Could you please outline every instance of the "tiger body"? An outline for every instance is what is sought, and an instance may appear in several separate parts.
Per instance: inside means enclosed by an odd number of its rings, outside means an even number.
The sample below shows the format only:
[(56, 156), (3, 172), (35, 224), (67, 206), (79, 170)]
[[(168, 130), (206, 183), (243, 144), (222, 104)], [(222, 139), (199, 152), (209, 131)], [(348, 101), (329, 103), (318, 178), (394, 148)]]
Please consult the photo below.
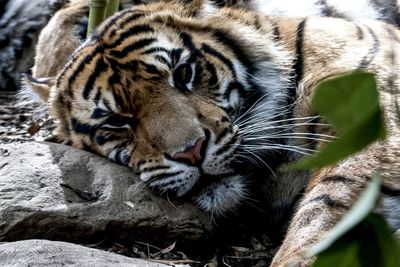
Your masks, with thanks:
[[(303, 254), (324, 236), (350, 208), (365, 188), (372, 174), (377, 171), (381, 173), (385, 190), (394, 193), (384, 195), (380, 208), (394, 229), (400, 229), (400, 199), (396, 193), (400, 190), (400, 130), (395, 114), (394, 97), (398, 99), (400, 66), (399, 62), (400, 32), (394, 26), (373, 20), (351, 22), (341, 19), (313, 17), (268, 17), (260, 13), (230, 8), (217, 9), (204, 0), (185, 5), (174, 2), (141, 5), (121, 11), (101, 25), (77, 50), (56, 77), (43, 79), (25, 78), (26, 85), (47, 101), (50, 114), (58, 121), (56, 135), (59, 141), (94, 152), (133, 169), (139, 173), (142, 180), (152, 188), (170, 197), (189, 198), (203, 209), (215, 215), (226, 214), (245, 204), (253, 182), (260, 184), (271, 208), (271, 217), (296, 205), (285, 239), (271, 266), (287, 266), (294, 262), (308, 264), (313, 261)], [(387, 139), (336, 165), (313, 172), (282, 172), (279, 168), (324, 145), (333, 131), (318, 118), (310, 103), (316, 86), (322, 79), (357, 70), (366, 70), (375, 74), (380, 88), (380, 99), (389, 133)]]

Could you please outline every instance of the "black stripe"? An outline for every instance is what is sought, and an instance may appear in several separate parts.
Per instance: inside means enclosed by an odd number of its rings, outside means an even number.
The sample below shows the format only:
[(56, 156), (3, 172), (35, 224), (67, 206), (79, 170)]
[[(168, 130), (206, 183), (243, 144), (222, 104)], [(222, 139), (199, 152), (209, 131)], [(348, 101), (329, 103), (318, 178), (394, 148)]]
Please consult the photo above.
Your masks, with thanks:
[(226, 136), (233, 131), (231, 129), (227, 127), (227, 128), (224, 129), (216, 138), (215, 143), (217, 144)]
[(334, 208), (347, 208), (347, 206), (342, 203), (341, 203), (336, 200), (332, 199), (330, 195), (326, 194), (322, 194), (322, 195), (316, 197), (310, 200), (308, 203), (315, 202), (317, 202), (322, 201), (326, 206)]
[(82, 134), (87, 134), (92, 136), (97, 128), (97, 126), (94, 126), (80, 122), (75, 118), (71, 118), (71, 122), (72, 130), (73, 130), (77, 133)]
[(192, 84), (195, 85), (199, 84), (201, 81), (202, 76), (203, 72), (203, 67), (200, 65), (196, 65), (195, 68), (195, 75), (193, 79)]
[[(302, 47), (303, 49), (303, 42), (306, 23), (306, 18), (299, 23), (297, 30), (296, 41), (296, 59), (293, 67), (295, 72), (295, 88), (293, 89), (297, 89), (299, 83), (303, 77), (303, 66), (304, 62), (303, 53)], [(291, 92), (291, 96), (294, 100), (296, 96), (296, 90), (292, 90)]]
[[(67, 91), (71, 97), (73, 93), (72, 90), (72, 86), (74, 82), (75, 82), (77, 77), (83, 70), (85, 66), (91, 64), (95, 56), (103, 51), (103, 49), (101, 46), (97, 46), (92, 53), (91, 53), (87, 55), (80, 61), (78, 65), (70, 76), (69, 76), (67, 84)], [(71, 68), (75, 65), (73, 63), (66, 68), (64, 70), (62, 76)], [(59, 82), (62, 79), (58, 79)], [(56, 85), (59, 86), (59, 84)]]
[(171, 51), (165, 48), (161, 47), (155, 47), (148, 49), (142, 52), (141, 54), (150, 54), (160, 52), (164, 52), (168, 54), (169, 55)]
[[(124, 101), (124, 97), (120, 95), (122, 94), (120, 93), (124, 93), (126, 92), (121, 92), (118, 90), (116, 90), (115, 85), (117, 84), (121, 84), (121, 78), (118, 71), (116, 70), (114, 70), (112, 74), (109, 78), (107, 82), (108, 83), (108, 87), (112, 89), (111, 92), (112, 94), (116, 105), (120, 106), (123, 105)], [(129, 62), (132, 63), (134, 62)], [(123, 88), (122, 85), (121, 87)]]
[(379, 40), (378, 39), (374, 32), (373, 33), (372, 29), (367, 26), (365, 26), (368, 30), (373, 39), (373, 42), (372, 47), (370, 47), (367, 53), (363, 58), (358, 67), (358, 69), (363, 69), (367, 68), (372, 61), (373, 61), (377, 54), (379, 50), (380, 46)]
[[(383, 1), (374, 0), (370, 0), (370, 2), (374, 5), (376, 10), (379, 10), (380, 15), (383, 17), (386, 22), (392, 23), (398, 26), (400, 26), (400, 15), (399, 10), (400, 6), (396, 6), (396, 1), (394, 0), (391, 1), (389, 0), (386, 1), (392, 3), (385, 5), (381, 3)], [(391, 14), (393, 16), (391, 17), (387, 16), (387, 14)]]
[(235, 80), (236, 80), (237, 77), (235, 68), (234, 67), (232, 62), (222, 54), (209, 46), (209, 45), (203, 43), (202, 48), (203, 51), (217, 58), (229, 68)]
[(332, 176), (327, 176), (322, 178), (321, 181), (321, 182), (338, 183), (342, 183), (349, 184), (347, 183), (352, 183), (356, 182), (354, 180), (347, 177), (336, 175)]
[(140, 166), (146, 163), (147, 163), (147, 161), (143, 159), (142, 159), (138, 161), (137, 164), (137, 165), (138, 170)]
[(384, 195), (396, 197), (400, 196), (400, 189), (391, 188), (387, 186), (382, 184), (381, 187), (381, 193), (385, 194)]
[(214, 65), (208, 61), (206, 63), (206, 68), (209, 73), (210, 73), (211, 77), (209, 79), (208, 85), (210, 86), (218, 84), (218, 76)]
[[(231, 149), (233, 144), (237, 141), (237, 135), (233, 136), (225, 145), (224, 143), (224, 146), (216, 152), (215, 151), (215, 155), (220, 155), (224, 153), (230, 149)], [(235, 150), (236, 152), (236, 149)]]
[(356, 28), (357, 32), (357, 36), (358, 40), (360, 40), (364, 39), (364, 33), (362, 29), (359, 25), (355, 24), (354, 24)]
[(319, 5), (321, 7), (320, 11), (320, 15), (324, 17), (329, 17), (331, 16), (329, 7), (327, 5), (326, 0), (318, 0), (320, 1), (316, 2), (316, 5)]
[(110, 134), (112, 135), (102, 136), (104, 135), (99, 135), (94, 138), (96, 143), (100, 146), (110, 142), (117, 141), (121, 139), (121, 136), (114, 135)]
[(391, 26), (387, 25), (384, 25), (387, 32), (392, 40), (396, 42), (400, 42), (399, 38), (396, 34), (394, 30)]
[(108, 67), (106, 63), (104, 61), (103, 57), (100, 57), (96, 64), (94, 71), (91, 73), (84, 87), (83, 94), (84, 99), (88, 99), (90, 93), (93, 89), (94, 84), (96, 80), (100, 74), (108, 69)]
[(211, 29), (211, 33), (213, 34), (213, 37), (225, 46), (229, 48), (234, 54), (239, 61), (243, 64), (246, 69), (246, 71), (250, 71), (251, 67), (253, 64), (252, 60), (249, 59), (247, 55), (240, 46), (237, 41), (236, 38), (232, 37), (229, 33), (221, 30)]
[(170, 173), (164, 173), (152, 176), (148, 181), (150, 183), (155, 181), (158, 180), (178, 175), (184, 172), (183, 170), (179, 171)]
[(92, 113), (91, 118), (94, 119), (98, 119), (106, 117), (109, 113), (109, 112), (110, 111), (99, 108), (95, 108), (95, 109)]
[(175, 65), (178, 63), (181, 57), (183, 50), (184, 49), (181, 48), (177, 49), (172, 49), (171, 54), (170, 52), (170, 56), (172, 60), (172, 64)]
[(109, 127), (106, 125), (102, 126), (101, 125), (101, 130), (117, 133), (123, 133), (129, 131), (129, 130), (130, 129), (121, 127), (119, 128), (113, 127)]
[(69, 113), (70, 112), (71, 114), (72, 108), (72, 103), (70, 101), (66, 100), (64, 102), (66, 107)]
[(112, 66), (116, 66), (117, 63), (120, 69), (124, 69), (129, 71), (133, 73), (136, 73), (138, 70), (139, 64), (140, 62), (136, 60), (132, 60), (126, 63), (118, 63), (118, 61), (117, 60), (113, 61), (109, 60), (111, 65)]
[(182, 41), (184, 46), (191, 52), (191, 55), (189, 61), (192, 62), (197, 58), (202, 57), (202, 56), (201, 52), (197, 49), (192, 40), (192, 38), (188, 33), (184, 32), (180, 32), (179, 35)]
[[(153, 184), (154, 188), (153, 189), (157, 190), (162, 189), (166, 187), (170, 187), (182, 182), (182, 178), (177, 178), (179, 179), (174, 179), (167, 181), (158, 182), (158, 184)], [(168, 193), (177, 193), (175, 192), (177, 188), (171, 189), (172, 188), (168, 189)], [(156, 181), (156, 180), (152, 180), (151, 183), (157, 182)], [(182, 170), (181, 173), (183, 172)], [(162, 192), (157, 192), (160, 193)]]
[(139, 63), (142, 64), (145, 68), (145, 69), (148, 73), (155, 74), (157, 75), (162, 76), (162, 74), (160, 70), (155, 65), (146, 63), (142, 61)]
[(269, 21), (273, 31), (273, 34), (275, 41), (279, 41), (281, 39), (280, 32), (279, 28), (276, 22), (273, 18), (266, 16), (268, 17), (266, 17), (268, 21)]
[(157, 60), (161, 63), (167, 66), (168, 68), (172, 68), (171, 64), (169, 62), (165, 57), (160, 55), (156, 55), (155, 58)]
[(329, 17), (335, 17), (339, 18), (348, 19), (346, 15), (338, 10), (332, 6), (328, 5), (329, 4), (325, 1), (327, 0), (321, 0), (316, 3), (317, 5), (318, 3), (321, 7), (320, 12), (322, 13), (318, 16)]
[(100, 86), (98, 89), (97, 87), (97, 92), (93, 100), (94, 100), (94, 101), (97, 105), (99, 102), (100, 101), (102, 88)]
[[(121, 28), (121, 26), (123, 26), (132, 21), (142, 17), (146, 15), (142, 12), (144, 11), (137, 10), (133, 11), (128, 9), (118, 12), (118, 15), (114, 16), (110, 21), (109, 19), (103, 27), (102, 26), (102, 31), (98, 33), (95, 30), (94, 35), (95, 36), (103, 36), (111, 27), (113, 30), (110, 34), (110, 38), (114, 36), (117, 30)], [(128, 14), (130, 15), (128, 16), (124, 16)], [(116, 24), (116, 23), (118, 23), (118, 28)], [(120, 20), (121, 18), (121, 21), (117, 21)]]
[(126, 30), (121, 34), (118, 37), (118, 39), (111, 43), (113, 44), (110, 45), (105, 46), (108, 48), (114, 48), (118, 46), (129, 37), (144, 33), (154, 32), (154, 29), (147, 25), (137, 25), (133, 27)]
[(155, 38), (146, 38), (132, 43), (128, 45), (121, 50), (111, 50), (109, 54), (117, 58), (122, 58), (126, 56), (131, 52), (141, 49), (153, 43), (158, 39)]

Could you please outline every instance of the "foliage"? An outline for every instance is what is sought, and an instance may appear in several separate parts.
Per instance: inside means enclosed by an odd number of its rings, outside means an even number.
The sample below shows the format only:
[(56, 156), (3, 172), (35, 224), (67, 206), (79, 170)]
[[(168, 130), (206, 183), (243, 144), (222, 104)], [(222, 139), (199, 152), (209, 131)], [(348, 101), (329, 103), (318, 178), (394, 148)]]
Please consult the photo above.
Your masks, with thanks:
[(379, 197), (380, 189), (380, 180), (379, 176), (375, 176), (372, 180), (369, 186), (360, 199), (344, 217), (328, 234), (325, 238), (311, 249), (308, 256), (312, 256), (319, 255), (313, 267), (321, 267), (338, 266), (343, 267), (364, 266), (396, 267), (400, 266), (400, 247), (398, 241), (393, 237), (391, 232), (382, 216), (375, 214), (370, 214), (374, 208)]
[(313, 169), (333, 164), (353, 154), (358, 152), (376, 140), (381, 140), (385, 138), (386, 133), (384, 121), (380, 107), (376, 82), (373, 74), (362, 72), (357, 72), (321, 82), (317, 87), (313, 102), (315, 109), (331, 124), (338, 130), (338, 139), (326, 145), (326, 147), (313, 156), (300, 161), (294, 165), (295, 168), (304, 169)]
[[(313, 105), (338, 132), (338, 139), (330, 143), (323, 149), (315, 155), (295, 163), (291, 168), (304, 169), (313, 169), (334, 164), (363, 149), (375, 141), (384, 139), (386, 135), (385, 124), (379, 104), (379, 100), (376, 82), (373, 75), (365, 72), (357, 72), (324, 81), (318, 85), (313, 101)], [(375, 207), (380, 193), (380, 178), (378, 174), (373, 177), (371, 182), (359, 200), (337, 225), (328, 233), (326, 237), (312, 248), (306, 256), (317, 256), (314, 267), (346, 266), (350, 267), (357, 266), (377, 266), (394, 267), (400, 266), (400, 245), (391, 232), (382, 216), (371, 213)]]

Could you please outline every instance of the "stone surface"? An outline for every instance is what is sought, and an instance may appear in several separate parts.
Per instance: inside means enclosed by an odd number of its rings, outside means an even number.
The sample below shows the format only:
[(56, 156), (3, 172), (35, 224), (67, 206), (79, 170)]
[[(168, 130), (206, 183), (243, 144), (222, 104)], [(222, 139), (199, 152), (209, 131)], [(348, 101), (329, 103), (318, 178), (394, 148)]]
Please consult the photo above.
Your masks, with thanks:
[(139, 259), (135, 259), (104, 251), (64, 242), (43, 240), (27, 240), (15, 242), (0, 244), (0, 266), (17, 266), (21, 267), (26, 266), (84, 266), (94, 266), (98, 267), (105, 266), (113, 266), (117, 267), (128, 266), (153, 267), (157, 267), (172, 266)]
[(177, 241), (177, 246), (187, 248), (202, 247), (210, 241), (213, 229), (212, 224), (208, 216), (189, 203), (175, 204), (155, 195), (140, 182), (130, 169), (113, 163), (96, 155), (70, 147), (51, 143), (25, 142), (25, 143), (0, 144), (0, 241), (12, 241), (35, 238), (57, 240), (79, 243), (93, 243), (103, 241), (122, 242), (141, 241), (162, 246)]

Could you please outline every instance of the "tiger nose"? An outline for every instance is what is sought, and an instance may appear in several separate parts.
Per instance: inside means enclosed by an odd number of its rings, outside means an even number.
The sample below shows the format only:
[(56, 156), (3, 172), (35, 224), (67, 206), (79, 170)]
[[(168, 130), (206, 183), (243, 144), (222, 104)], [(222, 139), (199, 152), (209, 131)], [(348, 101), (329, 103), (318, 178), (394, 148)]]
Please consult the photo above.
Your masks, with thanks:
[(191, 163), (189, 164), (194, 165), (200, 165), (202, 161), (202, 149), (204, 144), (205, 138), (199, 138), (195, 143), (195, 145), (189, 148), (182, 152), (178, 152), (172, 156), (174, 159), (179, 161)]

